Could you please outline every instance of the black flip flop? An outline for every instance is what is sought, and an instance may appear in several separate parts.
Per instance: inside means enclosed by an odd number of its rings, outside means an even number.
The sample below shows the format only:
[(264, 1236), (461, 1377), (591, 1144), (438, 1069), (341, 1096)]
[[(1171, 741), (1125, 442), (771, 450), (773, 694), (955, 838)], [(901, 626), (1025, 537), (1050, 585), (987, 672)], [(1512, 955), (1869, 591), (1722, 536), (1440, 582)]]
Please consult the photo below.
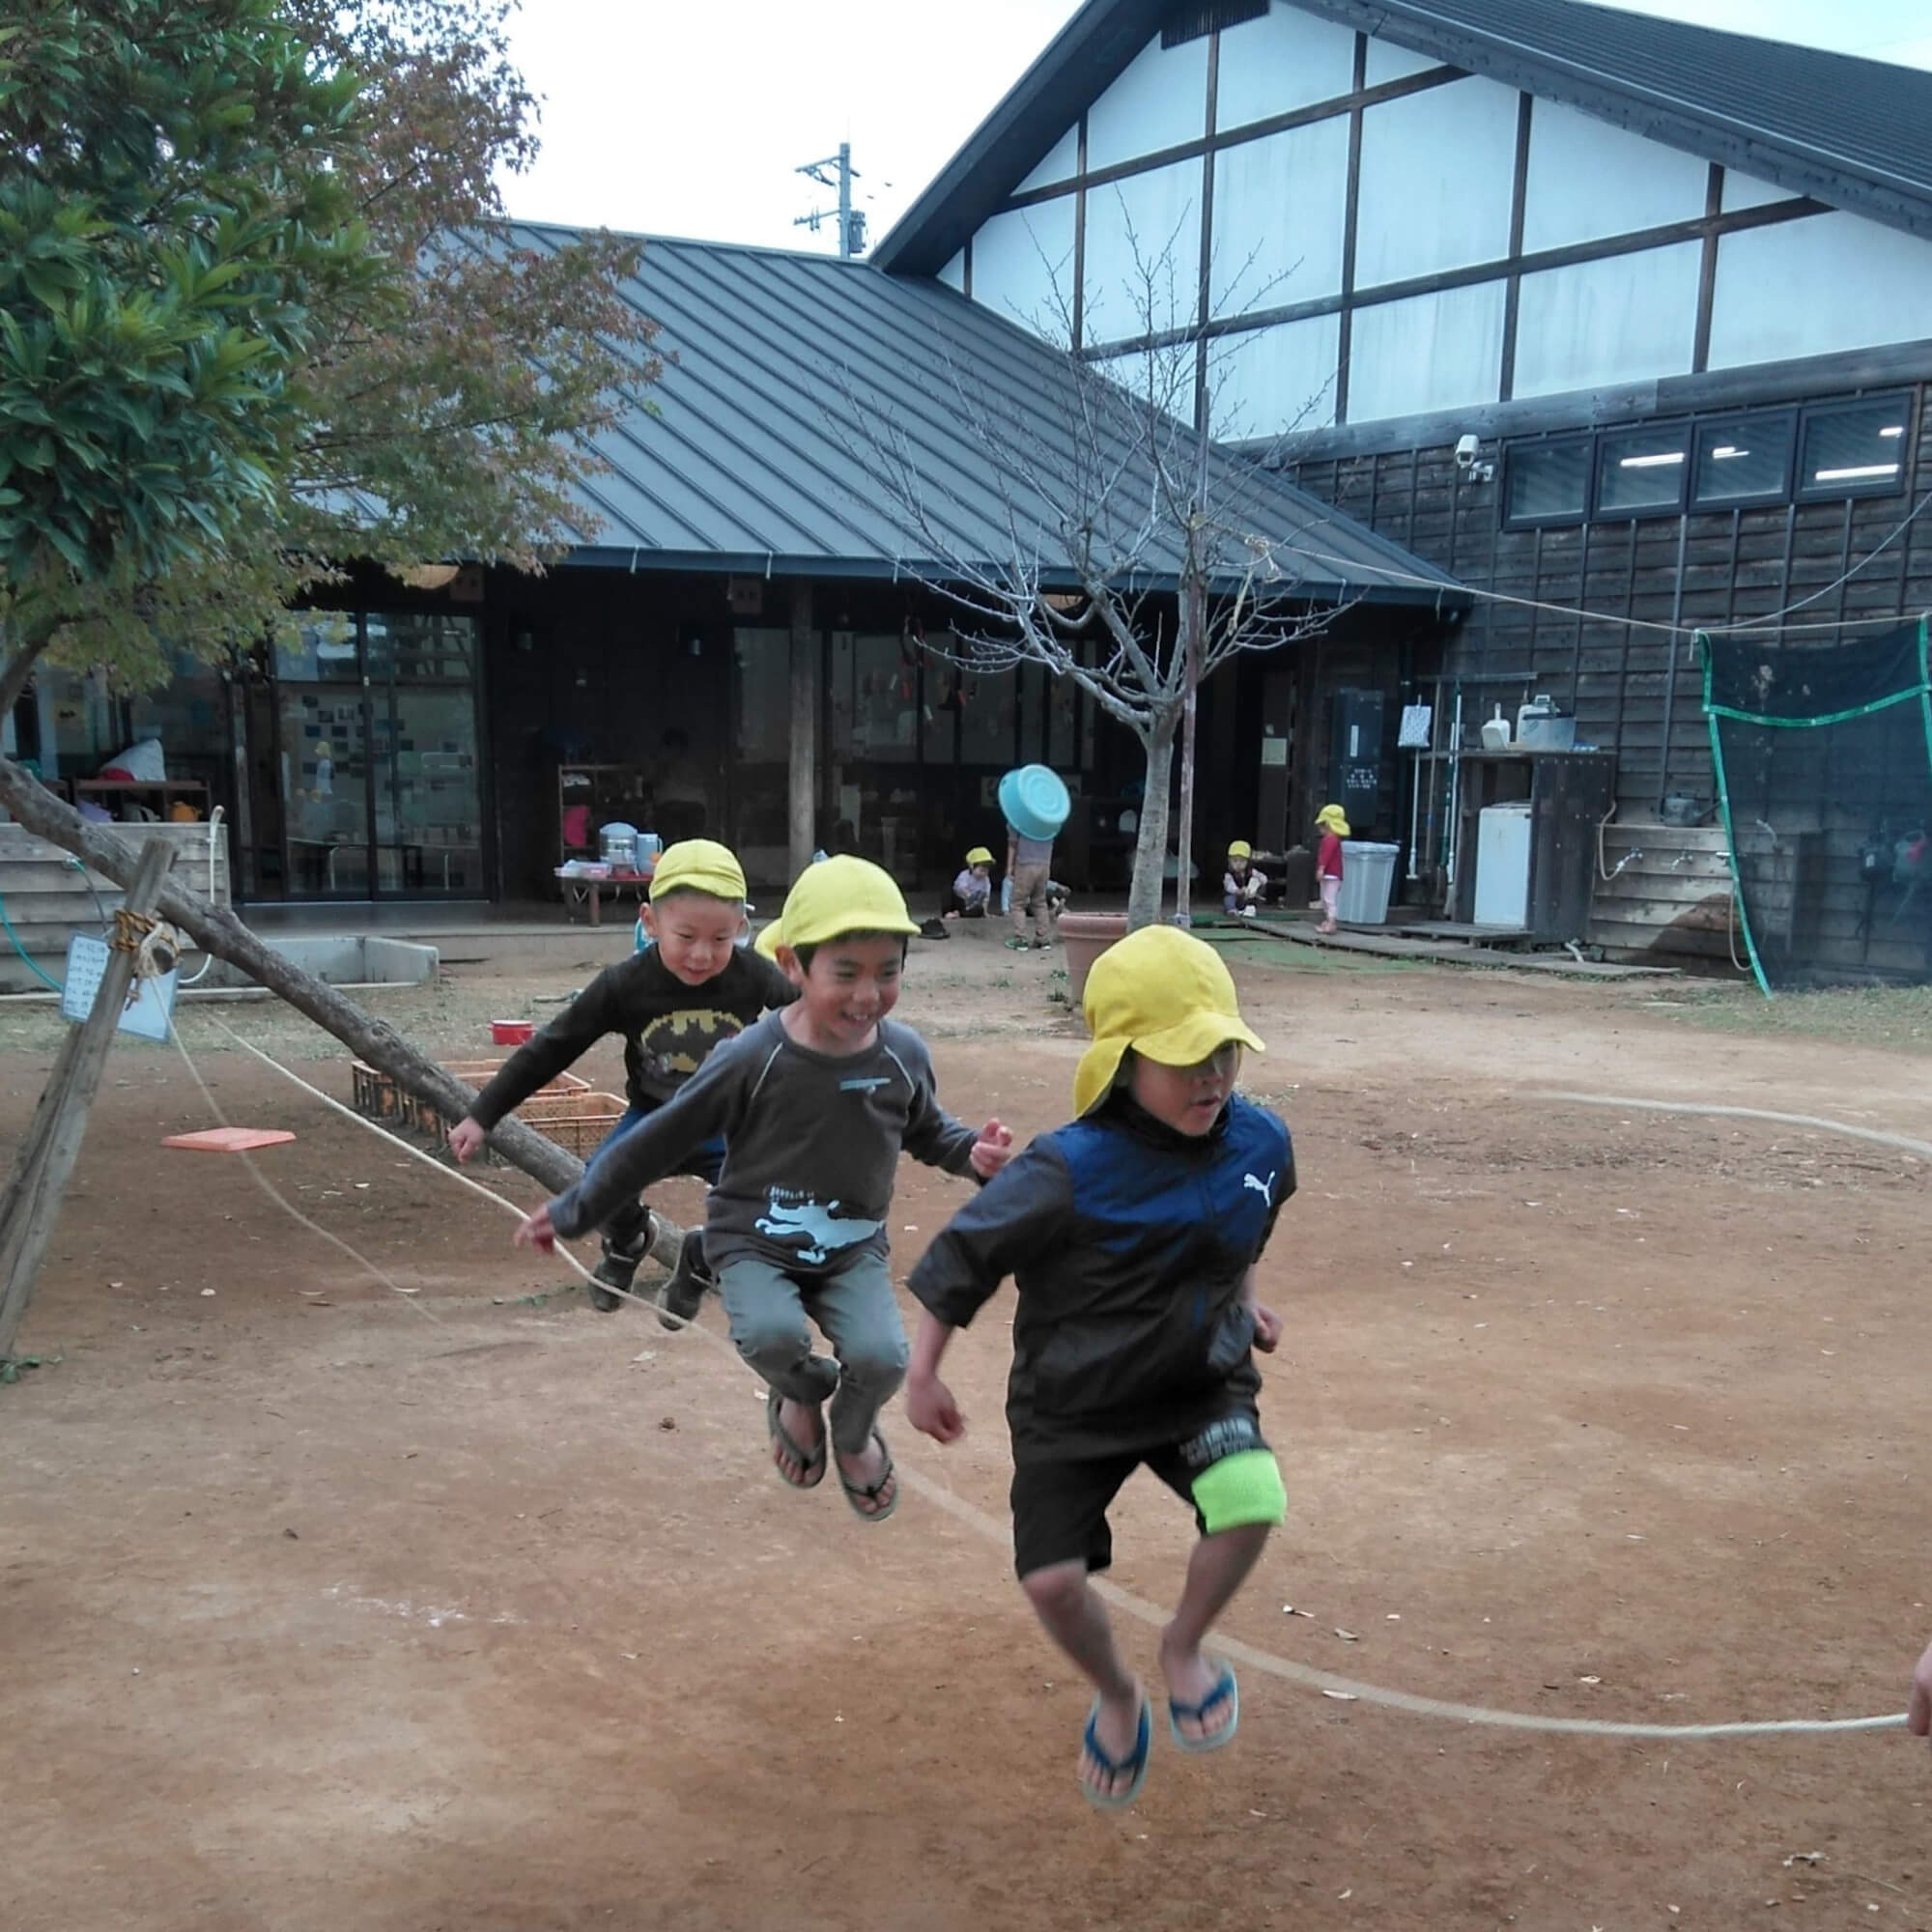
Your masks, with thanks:
[(828, 1458), (827, 1438), (823, 1432), (815, 1448), (810, 1449), (794, 1440), (782, 1425), (781, 1418), (783, 1398), (775, 1387), (768, 1391), (767, 1412), (768, 1439), (775, 1450), (781, 1448), (801, 1465), (801, 1475), (796, 1478), (789, 1476), (774, 1456), (773, 1465), (782, 1482), (796, 1490), (810, 1490), (823, 1481)]
[(874, 1501), (895, 1476), (895, 1464), (889, 1448), (882, 1435), (875, 1427), (871, 1435), (885, 1458), (885, 1465), (876, 1481), (869, 1486), (854, 1483), (847, 1478), (842, 1468), (835, 1464), (840, 1487), (855, 1515), (867, 1523), (881, 1522), (891, 1517), (897, 1507), (900, 1492), (895, 1486), (893, 1497), (883, 1508), (872, 1510), (862, 1508), (861, 1503)]

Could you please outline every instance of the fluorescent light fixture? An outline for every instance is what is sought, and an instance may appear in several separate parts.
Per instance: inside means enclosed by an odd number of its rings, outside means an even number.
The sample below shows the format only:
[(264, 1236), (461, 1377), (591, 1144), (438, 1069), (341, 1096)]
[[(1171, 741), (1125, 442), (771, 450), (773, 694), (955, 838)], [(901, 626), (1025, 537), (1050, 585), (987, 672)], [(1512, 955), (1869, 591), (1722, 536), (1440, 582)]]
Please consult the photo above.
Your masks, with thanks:
[(1734, 445), (1727, 444), (1715, 447), (1709, 452), (1713, 460), (1726, 460), (1747, 456), (1749, 451)]
[(1897, 439), (1903, 436), (1903, 425), (1891, 425), (1880, 429), (1879, 436), (1884, 439)]
[(1680, 466), (1686, 461), (1685, 454), (1682, 450), (1622, 458), (1619, 468), (1641, 469)]
[(1817, 469), (1812, 480), (1822, 483), (1891, 477), (1898, 473), (1899, 464), (1893, 463)]

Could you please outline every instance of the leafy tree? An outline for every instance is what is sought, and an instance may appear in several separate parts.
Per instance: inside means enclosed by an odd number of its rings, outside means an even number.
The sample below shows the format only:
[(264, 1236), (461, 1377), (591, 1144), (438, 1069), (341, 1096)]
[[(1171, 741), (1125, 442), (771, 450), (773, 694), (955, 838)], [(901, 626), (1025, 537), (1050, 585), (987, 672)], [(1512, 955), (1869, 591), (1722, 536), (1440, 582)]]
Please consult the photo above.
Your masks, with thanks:
[(355, 155), (358, 85), (347, 66), (324, 67), (268, 0), (27, 0), (0, 29), (0, 615), (14, 633), (0, 706), (12, 704), (38, 655), (80, 610), (112, 610), (172, 571), (203, 564), (277, 500), (299, 423), (298, 370), (324, 304), (369, 283), (366, 247), (340, 165)]

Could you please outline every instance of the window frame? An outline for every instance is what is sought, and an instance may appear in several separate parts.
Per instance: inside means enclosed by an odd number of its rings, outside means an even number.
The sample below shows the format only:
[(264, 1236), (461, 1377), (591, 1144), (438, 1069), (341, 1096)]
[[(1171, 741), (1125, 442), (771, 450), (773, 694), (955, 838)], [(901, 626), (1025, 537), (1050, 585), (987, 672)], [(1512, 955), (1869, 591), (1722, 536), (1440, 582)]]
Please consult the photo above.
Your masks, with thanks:
[[(1503, 486), (1498, 496), (1504, 529), (1520, 530), (1584, 526), (1592, 520), (1597, 436), (1594, 431), (1557, 433), (1512, 442), (1505, 447)], [(1576, 511), (1565, 510), (1545, 515), (1513, 515), (1510, 511), (1512, 473), (1520, 459), (1564, 446), (1580, 446), (1586, 453), (1581, 508)]]
[[(1916, 394), (1911, 388), (1870, 392), (1804, 408), (1793, 449), (1791, 500), (1800, 504), (1904, 495), (1906, 490), (1915, 438)], [(1808, 481), (1806, 446), (1813, 422), (1891, 407), (1896, 407), (1903, 419), (1899, 461), (1895, 477), (1889, 483), (1876, 478), (1860, 481), (1841, 479), (1821, 486)]]
[[(1590, 484), (1590, 521), (1594, 524), (1615, 524), (1685, 515), (1696, 428), (1696, 417), (1663, 418), (1653, 424), (1597, 431)], [(1626, 507), (1605, 508), (1602, 501), (1605, 458), (1615, 444), (1650, 440), (1662, 440), (1667, 429), (1678, 428), (1683, 458), (1676, 469), (1676, 496), (1674, 504), (1656, 501)]]
[[(1692, 423), (1687, 502), (1689, 514), (1720, 514), (1727, 511), (1777, 505), (1791, 501), (1796, 481), (1799, 451), (1799, 413), (1797, 407), (1776, 407), (1694, 417)], [(1778, 489), (1736, 493), (1720, 499), (1705, 500), (1698, 496), (1698, 481), (1704, 438), (1748, 424), (1779, 424), (1786, 440), (1784, 481)]]

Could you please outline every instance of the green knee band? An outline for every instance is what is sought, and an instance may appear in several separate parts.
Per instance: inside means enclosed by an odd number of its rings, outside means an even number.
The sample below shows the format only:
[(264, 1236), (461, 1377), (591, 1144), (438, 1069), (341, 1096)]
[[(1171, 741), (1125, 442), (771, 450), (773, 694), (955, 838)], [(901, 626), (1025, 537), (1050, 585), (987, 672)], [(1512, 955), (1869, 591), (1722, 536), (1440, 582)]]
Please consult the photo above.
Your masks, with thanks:
[(1193, 1497), (1208, 1535), (1240, 1526), (1259, 1524), (1279, 1525), (1286, 1518), (1287, 1497), (1275, 1455), (1265, 1449), (1244, 1450), (1218, 1460), (1193, 1483)]

